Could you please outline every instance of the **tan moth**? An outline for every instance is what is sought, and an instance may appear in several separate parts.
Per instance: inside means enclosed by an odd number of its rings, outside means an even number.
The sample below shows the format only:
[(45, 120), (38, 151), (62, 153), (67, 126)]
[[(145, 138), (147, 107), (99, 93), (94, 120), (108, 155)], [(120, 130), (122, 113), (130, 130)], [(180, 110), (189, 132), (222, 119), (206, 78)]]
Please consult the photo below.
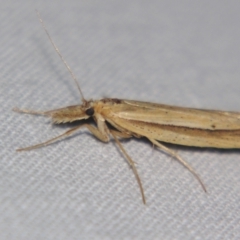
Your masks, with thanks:
[[(206, 189), (200, 178), (189, 164), (176, 153), (163, 145), (161, 142), (165, 142), (170, 143), (187, 146), (218, 148), (231, 149), (236, 148), (240, 148), (240, 113), (236, 112), (228, 112), (212, 110), (205, 110), (179, 107), (153, 103), (129, 100), (110, 98), (106, 98), (99, 100), (91, 100), (87, 101), (83, 96), (81, 89), (76, 78), (53, 41), (50, 36), (38, 12), (37, 13), (40, 21), (48, 37), (54, 48), (62, 60), (75, 82), (81, 95), (82, 104), (48, 111), (42, 111), (22, 110), (15, 108), (12, 110), (22, 113), (41, 115), (50, 117), (55, 124), (71, 122), (86, 119), (93, 118), (96, 124), (96, 127), (86, 123), (71, 129), (60, 135), (42, 143), (28, 147), (19, 149), (16, 151), (26, 151), (45, 146), (57, 141), (62, 138), (69, 136), (81, 128), (87, 128), (95, 137), (104, 142), (109, 142), (112, 136), (115, 141), (127, 160), (135, 175), (140, 189), (143, 203), (146, 203), (143, 187), (134, 162), (124, 149), (118, 138), (144, 137), (148, 139), (151, 143), (163, 151), (172, 156), (187, 168), (196, 178), (200, 183), (205, 192)], [(107, 127), (106, 122), (112, 126), (112, 128)]]

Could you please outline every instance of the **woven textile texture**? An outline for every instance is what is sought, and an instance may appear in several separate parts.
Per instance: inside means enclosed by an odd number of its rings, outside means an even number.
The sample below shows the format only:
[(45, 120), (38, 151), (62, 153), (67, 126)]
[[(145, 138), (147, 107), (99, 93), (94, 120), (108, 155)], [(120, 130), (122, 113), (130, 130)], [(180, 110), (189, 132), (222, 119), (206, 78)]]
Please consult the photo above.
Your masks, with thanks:
[(39, 116), (24, 115), (12, 112), (12, 107), (40, 110), (47, 110), (80, 103), (79, 93), (73, 81), (52, 47), (35, 14), (35, 8), (39, 11), (51, 35), (78, 79), (86, 99), (107, 97), (122, 98), (200, 108), (240, 111), (240, 41), (239, 14), (240, 2), (219, 0), (184, 1), (152, 0), (115, 1), (106, 0), (33, 1), (23, 0), (1, 2), (0, 26), (0, 112), (0, 239), (48, 239), (206, 239), (240, 239), (240, 151), (190, 148), (171, 145), (166, 146), (176, 151), (197, 171), (209, 191), (205, 194), (198, 182), (186, 169), (173, 159), (152, 146), (146, 139), (130, 139), (122, 142), (126, 150), (136, 163), (146, 195), (147, 205), (142, 204), (140, 192), (134, 175), (114, 142), (106, 144), (96, 140), (85, 128), (72, 136), (47, 147), (27, 152), (16, 152), (15, 149), (38, 143), (60, 134), (77, 124), (54, 126), (49, 119)]

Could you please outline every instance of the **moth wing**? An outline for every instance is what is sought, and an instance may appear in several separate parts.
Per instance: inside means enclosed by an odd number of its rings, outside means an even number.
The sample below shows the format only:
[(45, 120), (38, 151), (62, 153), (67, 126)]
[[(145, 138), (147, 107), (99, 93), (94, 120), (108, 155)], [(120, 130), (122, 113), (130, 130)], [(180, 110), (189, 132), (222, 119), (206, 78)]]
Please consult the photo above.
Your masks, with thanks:
[(233, 130), (240, 129), (240, 113), (236, 112), (231, 112), (212, 110), (207, 110), (191, 108), (186, 108), (161, 104), (151, 103), (138, 101), (126, 100), (121, 100), (121, 104), (116, 104), (111, 107), (111, 112), (115, 118), (116, 117), (127, 120), (132, 120), (144, 122), (148, 123), (152, 123), (164, 125), (170, 125), (175, 126), (201, 129), (218, 130)]

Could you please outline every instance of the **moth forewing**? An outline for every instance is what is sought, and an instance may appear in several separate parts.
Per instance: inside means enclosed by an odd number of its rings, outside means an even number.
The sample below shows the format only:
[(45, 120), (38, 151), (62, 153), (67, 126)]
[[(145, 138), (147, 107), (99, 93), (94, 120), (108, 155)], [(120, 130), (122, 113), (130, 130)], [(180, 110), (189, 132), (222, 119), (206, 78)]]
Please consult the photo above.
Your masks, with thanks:
[(183, 127), (214, 130), (235, 130), (240, 128), (240, 113), (232, 112), (228, 112), (212, 110), (206, 110), (165, 105), (163, 104), (150, 103), (146, 102), (127, 100), (122, 100), (122, 103), (126, 103), (124, 107), (115, 107), (113, 110), (118, 118), (123, 118), (127, 120), (139, 120), (143, 122), (155, 123), (158, 124), (178, 126)]
[(222, 148), (240, 148), (240, 120), (239, 118), (240, 114), (235, 112), (226, 112), (206, 110), (202, 110), (190, 108), (184, 108), (152, 103), (125, 100), (121, 100), (121, 104), (118, 106), (113, 106), (110, 118), (106, 117), (110, 122), (114, 118), (114, 123), (121, 128), (141, 136), (154, 139), (159, 141), (188, 146)]

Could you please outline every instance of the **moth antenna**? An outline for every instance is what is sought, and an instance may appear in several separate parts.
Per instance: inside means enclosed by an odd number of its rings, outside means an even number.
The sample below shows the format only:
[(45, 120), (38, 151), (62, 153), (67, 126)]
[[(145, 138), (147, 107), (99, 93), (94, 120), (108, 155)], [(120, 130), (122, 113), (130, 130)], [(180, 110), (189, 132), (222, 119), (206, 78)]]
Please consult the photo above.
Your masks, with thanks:
[(85, 103), (87, 102), (84, 97), (80, 87), (78, 83), (77, 79), (73, 73), (73, 72), (69, 66), (66, 61), (63, 57), (55, 43), (53, 41), (43, 21), (41, 17), (39, 12), (36, 9), (36, 13), (41, 24), (45, 32), (54, 48), (57, 53), (64, 64), (68, 71), (71, 75), (71, 76), (75, 82), (78, 88), (79, 92), (81, 96), (81, 100), (84, 104)]

